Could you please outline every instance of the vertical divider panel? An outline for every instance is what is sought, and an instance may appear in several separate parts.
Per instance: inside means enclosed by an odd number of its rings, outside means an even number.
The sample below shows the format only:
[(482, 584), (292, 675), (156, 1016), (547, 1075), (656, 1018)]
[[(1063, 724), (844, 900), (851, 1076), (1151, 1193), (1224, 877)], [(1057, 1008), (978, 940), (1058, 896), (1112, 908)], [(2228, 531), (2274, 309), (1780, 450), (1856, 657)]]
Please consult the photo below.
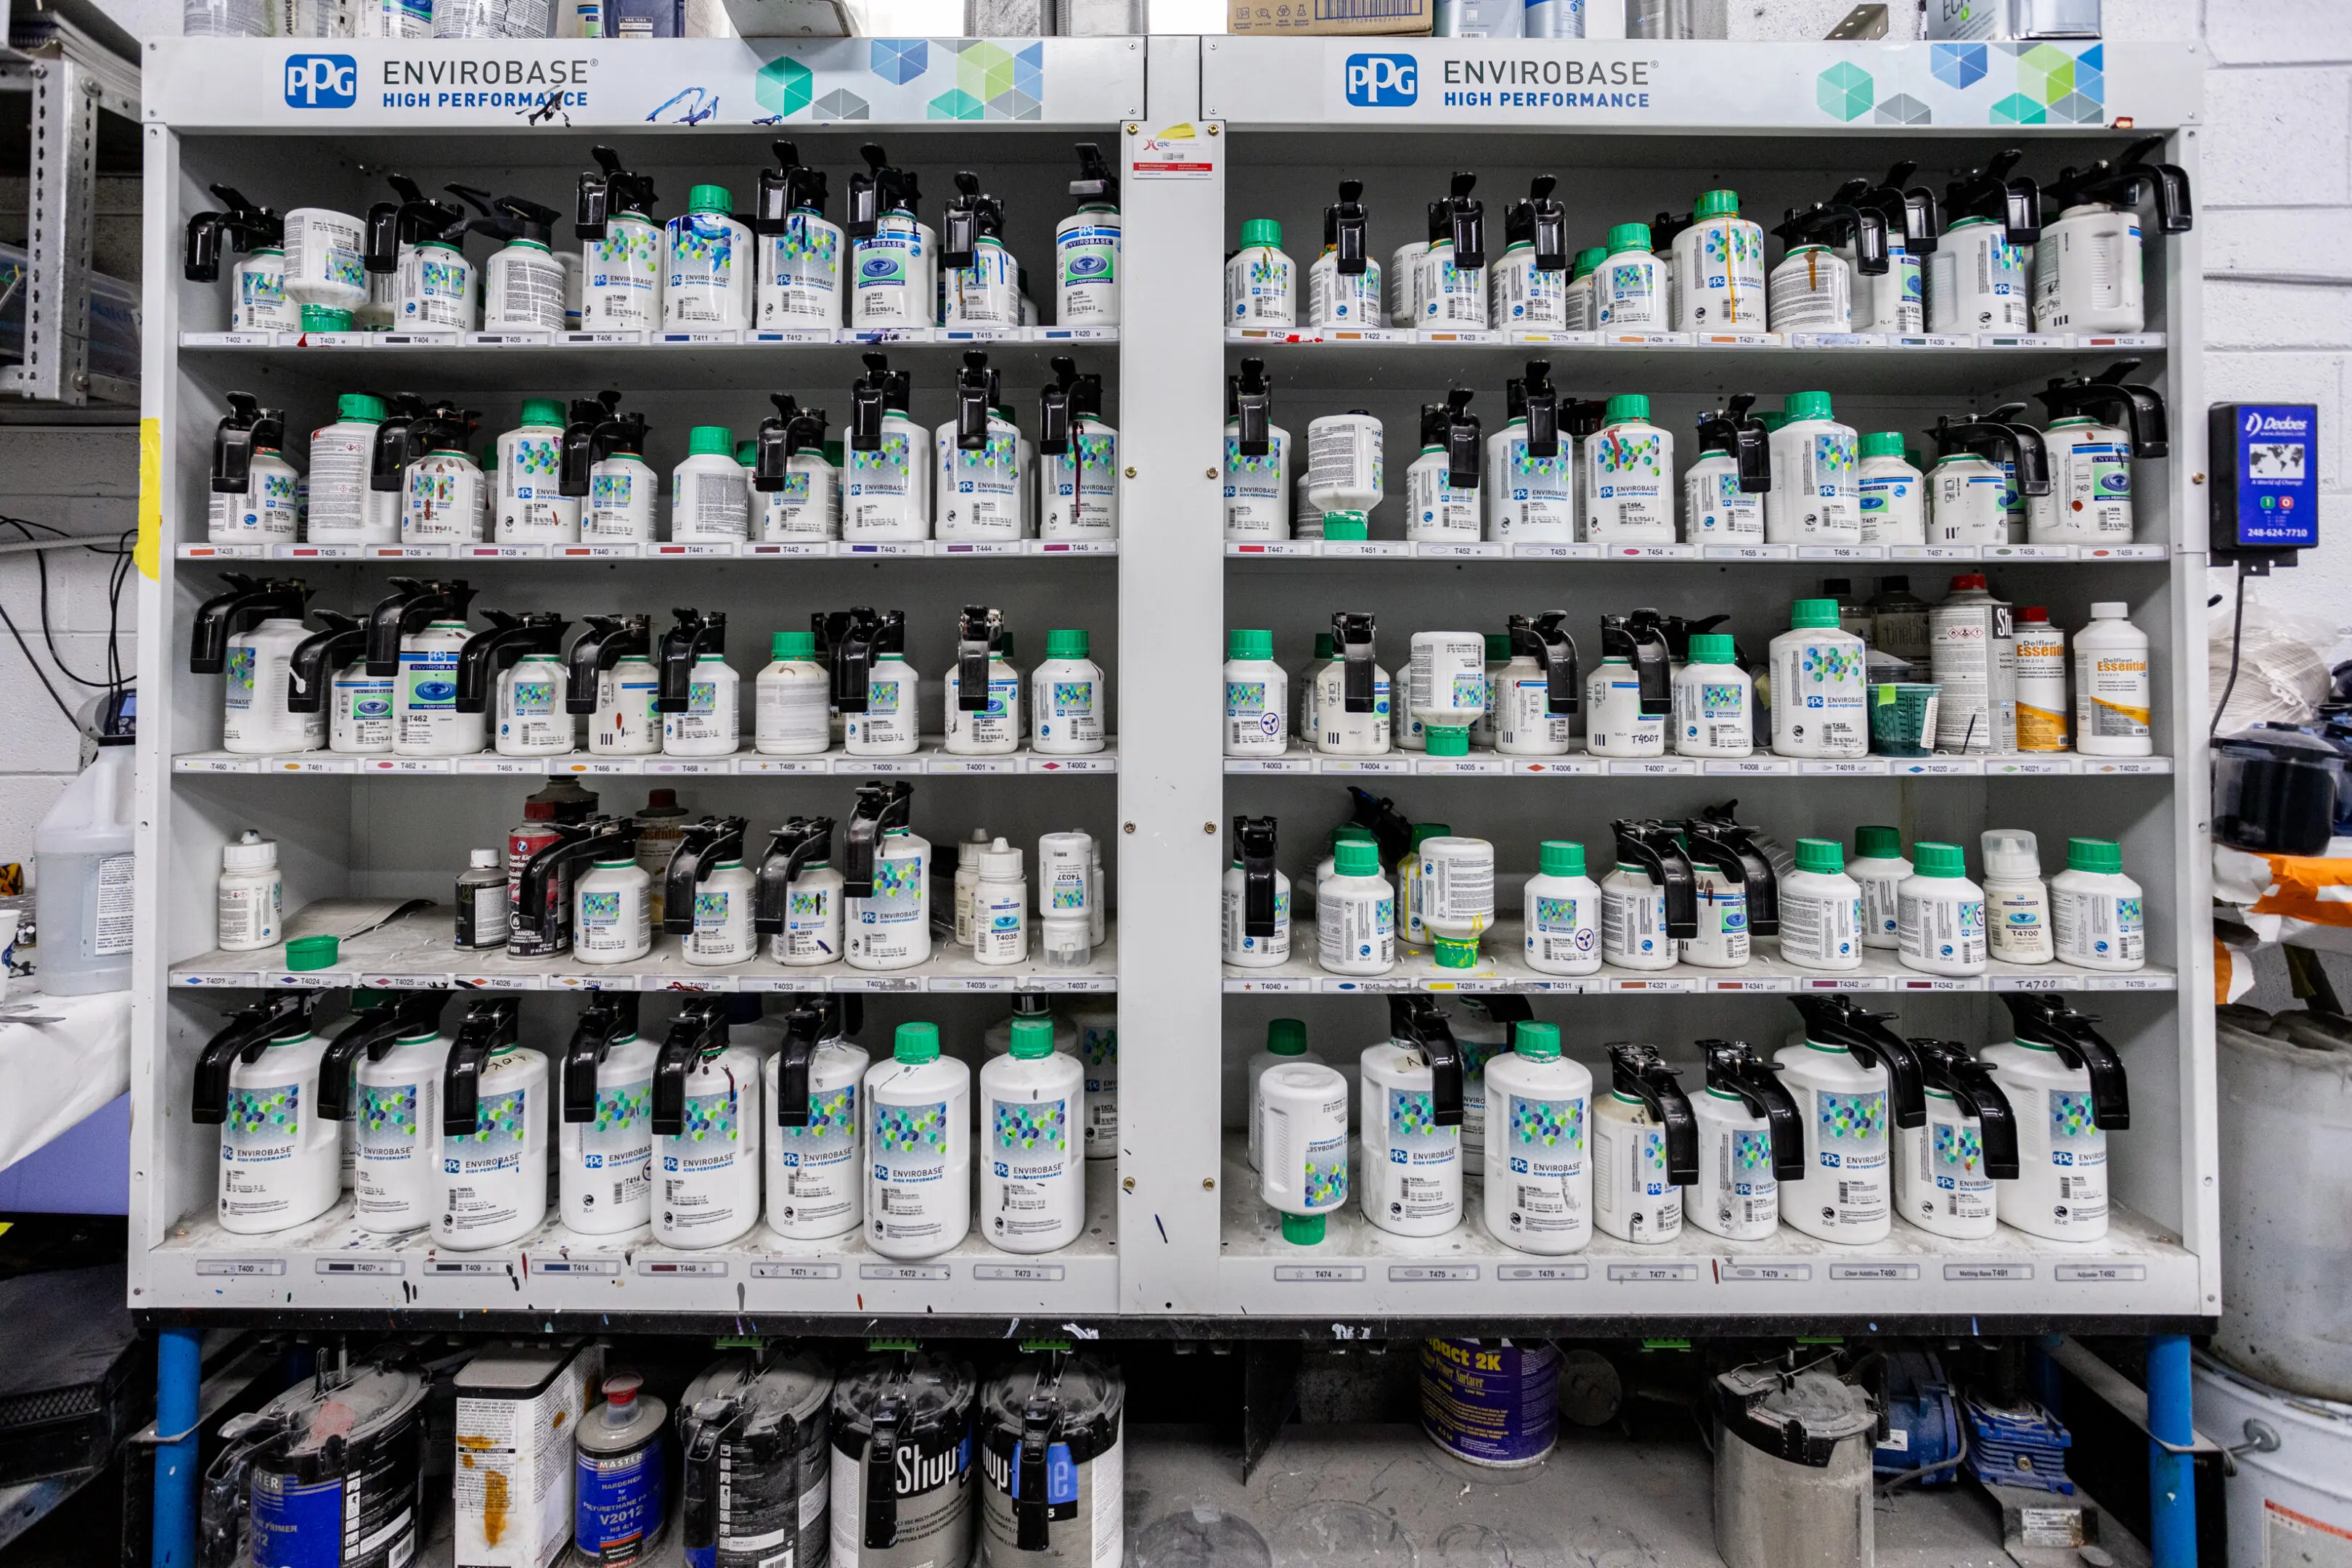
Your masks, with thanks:
[(1219, 1245), (1220, 888), (1225, 854), (1221, 725), (1223, 547), (1221, 518), (1222, 400), (1221, 289), (1225, 158), (1222, 125), (1163, 117), (1123, 125), (1121, 434), (1124, 471), (1120, 566), (1121, 771), (1119, 774), (1121, 1177), (1118, 1226), (1122, 1310), (1141, 1314), (1213, 1310)]

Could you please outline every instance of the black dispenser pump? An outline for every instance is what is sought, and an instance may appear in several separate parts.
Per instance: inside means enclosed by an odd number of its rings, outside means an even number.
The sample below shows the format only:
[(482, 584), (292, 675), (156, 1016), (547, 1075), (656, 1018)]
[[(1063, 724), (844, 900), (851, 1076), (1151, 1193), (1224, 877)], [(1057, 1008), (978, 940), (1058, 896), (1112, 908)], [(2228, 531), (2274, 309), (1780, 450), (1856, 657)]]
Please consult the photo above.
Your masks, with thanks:
[(854, 382), (851, 390), (852, 404), (847, 444), (850, 450), (869, 452), (881, 450), (884, 416), (888, 412), (907, 413), (911, 394), (911, 373), (890, 371), (885, 354), (871, 353), (862, 356), (867, 374)]
[(817, 1006), (803, 1004), (785, 1015), (783, 1041), (778, 1055), (778, 1084), (776, 1092), (775, 1122), (779, 1128), (805, 1128), (809, 1121), (809, 1079), (812, 1058), (824, 1039), (824, 1016)]
[(514, 1045), (518, 1037), (520, 1000), (512, 995), (477, 1000), (470, 1004), (451, 1045), (444, 1072), (442, 1131), (446, 1136), (464, 1136), (476, 1132), (478, 1124), (480, 1075), (490, 1058), (499, 1048)]
[(651, 658), (651, 616), (640, 614), (586, 616), (586, 629), (573, 642), (566, 654), (567, 672), (566, 712), (575, 715), (593, 714), (596, 709), (599, 675), (614, 668), (623, 658)]
[(2148, 162), (2148, 156), (2163, 148), (2166, 138), (2158, 134), (2132, 143), (2114, 164), (2101, 159), (2080, 170), (2068, 165), (2046, 189), (2047, 199), (2063, 212), (2069, 207), (2093, 202), (2132, 210), (2153, 195), (2158, 232), (2168, 235), (2189, 232), (2194, 221), (2189, 184), (2186, 172), (2177, 165)]
[(1894, 1015), (1869, 1013), (1846, 996), (1831, 994), (1801, 996), (1791, 999), (1805, 1022), (1807, 1040), (1816, 1044), (1843, 1047), (1865, 1067), (1882, 1067), (1888, 1078), (1888, 1110), (1893, 1126), (1908, 1130), (1924, 1125), (1926, 1119), (1922, 1072), (1917, 1057), (1908, 1042), (1885, 1026)]
[(2160, 394), (2151, 386), (2124, 381), (2137, 370), (2142, 361), (2125, 358), (2094, 377), (2053, 378), (2035, 398), (2043, 403), (2052, 420), (2074, 416), (2102, 418), (2104, 423), (2127, 429), (2134, 458), (2160, 458), (2168, 456), (2168, 408)]
[(827, 176), (823, 171), (802, 163), (795, 142), (779, 140), (771, 144), (779, 167), (760, 170), (757, 201), (751, 226), (756, 236), (781, 237), (789, 231), (791, 216), (799, 211), (821, 216), (829, 193)]
[(860, 146), (860, 154), (868, 166), (866, 173), (852, 172), (849, 183), (848, 206), (844, 225), (845, 234), (853, 240), (868, 238), (877, 232), (880, 216), (898, 211), (913, 216), (919, 195), (918, 179), (912, 173), (889, 165), (885, 150), (878, 144), (868, 143)]
[(1944, 206), (1949, 221), (1969, 216), (1989, 219), (2003, 226), (2007, 242), (2016, 246), (2034, 245), (2040, 239), (2042, 218), (2041, 186), (2032, 178), (2010, 174), (2023, 158), (2022, 149), (2010, 148), (1994, 156), (1983, 169), (1965, 172), (1948, 185)]
[(1643, 717), (1661, 717), (1672, 714), (1672, 654), (1663, 619), (1654, 609), (1642, 607), (1626, 616), (1603, 615), (1601, 621), (1602, 658), (1622, 658), (1633, 668), (1639, 688), (1640, 714)]
[(689, 712), (693, 669), (698, 658), (706, 655), (724, 655), (726, 619), (724, 612), (701, 612), (686, 606), (674, 609), (677, 624), (662, 636), (658, 662), (657, 710), (664, 713)]
[(2061, 997), (2048, 993), (2008, 993), (2002, 996), (2011, 1015), (2017, 1042), (2052, 1048), (2068, 1068), (2084, 1069), (2089, 1074), (2094, 1124), (2106, 1131), (2127, 1130), (2130, 1125), (2127, 1080), (2116, 1052), (2093, 1027), (2099, 1019), (2075, 1011)]
[(1577, 648), (1566, 627), (1568, 612), (1552, 610), (1531, 617), (1516, 613), (1507, 616), (1507, 628), (1513, 655), (1535, 658), (1545, 671), (1547, 686), (1547, 714), (1555, 717), (1572, 715), (1579, 711), (1580, 680)]
[(301, 579), (257, 578), (238, 573), (223, 573), (220, 577), (229, 589), (201, 603), (193, 617), (189, 667), (193, 674), (220, 674), (226, 667), (227, 645), (232, 637), (269, 618), (302, 618), (310, 590)]
[(240, 391), (226, 394), (229, 411), (217, 423), (213, 445), (209, 483), (210, 493), (241, 495), (249, 489), (252, 457), (258, 450), (282, 450), (284, 422), (283, 411), (264, 409), (256, 396)]
[(1777, 879), (1772, 863), (1757, 847), (1748, 827), (1716, 819), (1689, 819), (1681, 825), (1690, 860), (1714, 868), (1730, 882), (1744, 889), (1748, 930), (1753, 936), (1778, 935)]
[(848, 826), (843, 871), (845, 899), (872, 899), (874, 868), (881, 841), (894, 829), (910, 829), (912, 784), (902, 780), (869, 782), (859, 785)]
[(1526, 449), (1528, 457), (1549, 459), (1560, 455), (1561, 405), (1558, 391), (1550, 380), (1549, 361), (1527, 361), (1524, 376), (1507, 381), (1507, 421), (1523, 417), (1527, 424)]
[(373, 1061), (380, 1061), (400, 1039), (436, 1030), (450, 993), (436, 991), (404, 992), (354, 1013), (352, 1022), (327, 1046), (320, 1061), (318, 1113), (324, 1121), (341, 1121), (348, 1118), (352, 1066), (362, 1052)]
[(1615, 1042), (1607, 1047), (1612, 1070), (1612, 1089), (1617, 1093), (1639, 1100), (1663, 1130), (1668, 1182), (1676, 1186), (1693, 1186), (1697, 1179), (1697, 1131), (1695, 1115), (1674, 1071), (1653, 1046)]
[(795, 816), (775, 828), (757, 875), (754, 909), (754, 931), (761, 935), (781, 936), (786, 930), (791, 886), (809, 867), (830, 863), (835, 822), (829, 816)]
[(316, 996), (310, 993), (282, 994), (243, 1008), (230, 1016), (225, 1026), (207, 1041), (198, 1055), (194, 1076), (191, 1120), (197, 1124), (217, 1125), (226, 1122), (228, 1104), (228, 1081), (234, 1061), (255, 1062), (274, 1039), (296, 1039), (310, 1032), (310, 1015)]
[(492, 197), (487, 190), (454, 183), (444, 189), (473, 205), (480, 215), (468, 222), (467, 229), (504, 242), (527, 241), (552, 250), (553, 227), (562, 218), (559, 210), (513, 195)]
[(885, 654), (905, 652), (905, 618), (903, 611), (892, 610), (877, 615), (869, 608), (853, 608), (845, 631), (833, 641), (831, 664), (833, 708), (845, 714), (863, 714), (869, 709), (871, 672)]
[(1383, 865), (1395, 865), (1412, 847), (1412, 824), (1388, 797), (1375, 796), (1357, 785), (1349, 786), (1352, 810), (1350, 822), (1371, 833), (1380, 849)]
[(429, 241), (461, 242), (467, 225), (466, 212), (459, 206), (426, 195), (412, 178), (396, 173), (386, 176), (400, 199), (397, 203), (379, 202), (371, 207), (367, 217), (363, 264), (368, 272), (383, 276), (397, 271), (401, 249)]
[(1706, 1038), (1697, 1042), (1706, 1061), (1706, 1088), (1738, 1097), (1750, 1114), (1763, 1118), (1768, 1123), (1774, 1177), (1779, 1183), (1801, 1180), (1806, 1173), (1804, 1127), (1793, 1098), (1778, 1079), (1779, 1066), (1762, 1057), (1746, 1043)]
[(650, 1130), (656, 1136), (677, 1136), (684, 1131), (686, 1080), (702, 1057), (726, 1048), (730, 1037), (728, 996), (698, 997), (684, 1005), (674, 1018), (657, 1055), (651, 1090)]
[(1477, 416), (1468, 412), (1475, 392), (1457, 386), (1449, 389), (1444, 403), (1422, 405), (1420, 427), (1422, 449), (1442, 448), (1447, 458), (1446, 485), (1455, 489), (1475, 489), (1478, 487), (1482, 426)]
[(1433, 206), (1433, 215), (1442, 210), (1444, 231), (1432, 237), (1451, 240), (1454, 267), (1465, 272), (1485, 268), (1486, 261), (1484, 242), (1484, 204), (1471, 195), (1478, 178), (1474, 173), (1458, 172), (1451, 175), (1448, 196)]
[(1082, 142), (1074, 144), (1079, 163), (1079, 177), (1067, 186), (1068, 195), (1083, 203), (1104, 204), (1116, 207), (1120, 195), (1120, 181), (1112, 165), (1105, 159), (1097, 143)]
[(778, 412), (761, 422), (756, 434), (752, 489), (764, 493), (779, 493), (788, 487), (790, 458), (804, 452), (823, 452), (828, 422), (824, 409), (801, 407), (791, 394), (771, 394), (771, 401)]
[(1769, 427), (1750, 412), (1757, 400), (1756, 395), (1743, 393), (1730, 397), (1724, 407), (1701, 417), (1697, 425), (1701, 453), (1720, 450), (1735, 458), (1740, 490), (1744, 494), (1756, 494), (1771, 490), (1772, 481)]
[(1951, 1095), (1963, 1112), (1979, 1120), (1986, 1173), (1992, 1180), (2015, 1180), (2020, 1174), (2018, 1131), (2014, 1110), (1996, 1082), (1991, 1069), (1957, 1042), (1917, 1037), (1910, 1042), (1918, 1058), (1925, 1086)]
[(319, 610), (310, 613), (325, 628), (297, 645), (289, 659), (287, 709), (291, 713), (312, 713), (324, 710), (334, 674), (364, 648), (366, 629), (356, 618), (333, 611)]
[(688, 935), (693, 931), (696, 889), (724, 863), (742, 860), (748, 821), (741, 816), (709, 817), (682, 828), (679, 842), (672, 852), (664, 877), (663, 931), (675, 935)]
[(1535, 252), (1534, 266), (1538, 271), (1566, 271), (1570, 262), (1565, 234), (1567, 218), (1564, 205), (1553, 195), (1559, 184), (1558, 176), (1547, 174), (1531, 178), (1528, 198), (1509, 206), (1506, 214), (1506, 247), (1524, 243), (1531, 245)]
[(472, 636), (461, 648), (457, 669), (455, 711), (474, 714), (486, 711), (499, 675), (526, 654), (556, 655), (562, 651), (562, 636), (569, 623), (554, 613), (532, 613), (518, 616), (490, 609), (482, 613), (494, 623), (491, 630)]
[(965, 605), (959, 620), (957, 710), (967, 713), (986, 712), (989, 702), (988, 668), (992, 651), (1004, 635), (1001, 611), (985, 605)]
[(1641, 868), (1664, 893), (1665, 935), (1672, 940), (1692, 940), (1697, 935), (1695, 868), (1684, 851), (1674, 823), (1654, 820), (1619, 820), (1612, 823), (1617, 861)]
[[(1936, 427), (1925, 433), (1936, 443), (1937, 458), (1966, 454), (1979, 456), (1997, 466), (2007, 465), (2018, 475), (2021, 489), (2031, 494), (2050, 493), (2046, 447), (2039, 431), (1989, 417), (1965, 416), (1957, 420), (1940, 416)], [(2041, 489), (2031, 489), (2027, 484), (2029, 472), (2032, 472)]]
[(1859, 273), (1874, 276), (1885, 274), (1890, 265), (1885, 218), (1875, 207), (1836, 201), (1788, 209), (1783, 221), (1770, 231), (1792, 249), (1806, 245), (1832, 247), (1851, 246), (1855, 253), (1855, 268)]
[(593, 1122), (597, 1119), (598, 1073), (612, 1047), (638, 1034), (639, 994), (633, 992), (596, 992), (580, 1016), (563, 1058), (562, 1121), (574, 1124)]
[(1371, 614), (1342, 612), (1332, 616), (1334, 649), (1342, 663), (1343, 710), (1349, 713), (1370, 713), (1376, 711), (1375, 620)]
[(1434, 999), (1425, 994), (1399, 994), (1391, 996), (1391, 1035), (1393, 1041), (1418, 1049), (1432, 1069), (1432, 1122), (1438, 1127), (1462, 1126), (1465, 1064), (1461, 1050)]
[(1244, 936), (1271, 940), (1277, 932), (1276, 884), (1276, 819), (1271, 816), (1252, 817), (1239, 815), (1234, 818), (1234, 858), (1242, 868), (1244, 879), (1243, 911)]
[(1103, 395), (1103, 379), (1097, 373), (1078, 374), (1074, 359), (1055, 356), (1050, 363), (1057, 381), (1041, 391), (1040, 430), (1036, 449), (1042, 456), (1069, 456), (1073, 478), (1073, 505), (1084, 497), (1086, 445), (1077, 429), (1083, 419), (1101, 417)]
[(558, 494), (577, 499), (590, 494), (590, 472), (594, 461), (593, 441), (598, 429), (614, 418), (621, 395), (617, 390), (606, 390), (588, 398), (572, 399), (559, 449)]
[(283, 219), (274, 211), (255, 205), (231, 186), (213, 184), (209, 193), (228, 210), (200, 212), (190, 216), (184, 235), (183, 275), (189, 281), (211, 282), (217, 281), (223, 240), (227, 240), (240, 255), (262, 248), (283, 248)]
[(400, 642), (404, 636), (421, 631), (429, 623), (437, 619), (465, 620), (476, 592), (462, 580), (423, 582), (396, 578), (392, 580), (395, 592), (378, 603), (371, 615), (366, 643), (367, 674), (377, 679), (397, 676)]
[(1236, 454), (1244, 457), (1264, 457), (1270, 452), (1272, 384), (1265, 373), (1264, 360), (1247, 356), (1241, 361), (1239, 374), (1229, 383), (1229, 400), (1236, 427)]
[(599, 818), (578, 824), (556, 824), (559, 839), (532, 854), (518, 874), (508, 955), (518, 959), (567, 952), (573, 945), (572, 914), (568, 889), (581, 868), (600, 856), (614, 858), (634, 855), (637, 830), (633, 821)]
[(1874, 186), (1867, 179), (1854, 179), (1841, 186), (1832, 198), (1832, 205), (1843, 204), (1876, 212), (1881, 218), (1889, 240), (1899, 234), (1904, 250), (1914, 257), (1924, 257), (1937, 250), (1942, 230), (1942, 208), (1931, 188), (1908, 183), (1918, 166), (1913, 162), (1895, 163), (1884, 183)]
[(940, 262), (950, 269), (972, 267), (980, 239), (984, 237), (1003, 239), (1003, 210), (1001, 199), (982, 191), (980, 175), (971, 171), (959, 171), (953, 177), (956, 195), (949, 199), (943, 211)]
[(1338, 201), (1324, 209), (1323, 240), (1325, 247), (1334, 254), (1336, 273), (1346, 276), (1360, 276), (1367, 270), (1369, 255), (1368, 236), (1368, 213), (1362, 202), (1363, 182), (1354, 179), (1342, 179), (1338, 185)]
[(955, 377), (956, 403), (956, 444), (959, 450), (974, 451), (984, 449), (988, 444), (989, 420), (996, 383), (995, 374), (989, 369), (987, 353), (980, 351), (967, 351), (963, 355), (963, 364)]
[(2022, 419), (2028, 405), (2021, 401), (2000, 405), (1980, 417), (1979, 424), (1997, 426), (2007, 432), (2017, 453), (2014, 461), (2017, 486), (2024, 494), (2038, 496), (2049, 495), (2052, 488), (2044, 433)]
[(600, 169), (578, 175), (575, 237), (583, 241), (605, 239), (610, 218), (629, 213), (650, 221), (656, 198), (654, 179), (625, 171), (616, 150), (605, 145), (592, 146), (592, 156)]
[(373, 493), (399, 493), (405, 489), (405, 467), (424, 455), (422, 449), (411, 449), (412, 427), (429, 417), (427, 405), (420, 395), (405, 392), (394, 394), (386, 399), (386, 417), (378, 425), (370, 452), (368, 488)]

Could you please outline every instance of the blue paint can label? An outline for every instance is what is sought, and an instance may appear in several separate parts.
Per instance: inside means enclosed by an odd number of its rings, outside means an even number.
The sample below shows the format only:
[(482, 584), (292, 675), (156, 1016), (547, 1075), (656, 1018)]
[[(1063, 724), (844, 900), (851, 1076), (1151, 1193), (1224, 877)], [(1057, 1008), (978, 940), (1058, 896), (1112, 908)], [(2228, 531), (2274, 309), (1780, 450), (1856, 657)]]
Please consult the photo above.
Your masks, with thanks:
[(1420, 1403), (1424, 1431), (1444, 1451), (1474, 1464), (1504, 1468), (1531, 1465), (1542, 1459), (1553, 1447), (1558, 1432), (1558, 1375), (1561, 1353), (1551, 1343), (1437, 1338), (1423, 1341), (1421, 1352)]
[(625, 1453), (601, 1455), (583, 1451), (575, 1454), (575, 1544), (582, 1559), (609, 1565), (632, 1564), (644, 1560), (660, 1533), (665, 1516), (665, 1467), (662, 1443), (657, 1436), (643, 1447)]

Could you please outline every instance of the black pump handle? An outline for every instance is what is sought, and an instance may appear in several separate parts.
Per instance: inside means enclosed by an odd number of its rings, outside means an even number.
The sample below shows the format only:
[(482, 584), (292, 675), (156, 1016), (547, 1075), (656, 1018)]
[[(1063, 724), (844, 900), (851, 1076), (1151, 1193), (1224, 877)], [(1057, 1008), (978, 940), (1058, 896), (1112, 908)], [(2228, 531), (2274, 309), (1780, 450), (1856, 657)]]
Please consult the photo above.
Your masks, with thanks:
[(200, 1051), (194, 1070), (191, 1118), (197, 1124), (219, 1125), (226, 1121), (228, 1085), (232, 1064), (237, 1059), (255, 1060), (274, 1037), (299, 1024), (306, 1025), (314, 997), (307, 992), (278, 995), (249, 1005), (230, 1016), (226, 1026), (215, 1035)]
[(1694, 940), (1697, 934), (1695, 869), (1681, 849), (1669, 825), (1653, 821), (1620, 821), (1612, 824), (1618, 858), (1640, 866), (1664, 891), (1666, 914), (1666, 936), (1675, 940)]
[(1613, 1090), (1639, 1099), (1663, 1129), (1669, 1184), (1678, 1186), (1694, 1186), (1697, 1178), (1696, 1121), (1688, 1100), (1678, 1085), (1676, 1075), (1652, 1047), (1613, 1043), (1607, 1047), (1612, 1061)]
[(1432, 1121), (1438, 1127), (1462, 1126), (1465, 1065), (1459, 1045), (1433, 999), (1423, 994), (1395, 998), (1404, 1005), (1392, 1009), (1391, 1029), (1396, 1037), (1415, 1046), (1426, 1059), (1432, 1071)]
[(814, 1054), (823, 1041), (824, 1014), (815, 1006), (803, 1005), (786, 1014), (784, 1038), (778, 1055), (778, 1084), (776, 1099), (776, 1125), (782, 1128), (804, 1128), (809, 1124), (810, 1069)]
[(711, 817), (683, 829), (679, 842), (673, 850), (665, 872), (663, 929), (666, 933), (684, 936), (693, 932), (696, 889), (721, 865), (730, 859), (742, 859), (747, 819), (738, 817)]
[(380, 1060), (389, 1047), (404, 1036), (436, 1026), (450, 994), (437, 991), (407, 992), (355, 1014), (352, 1021), (326, 1048), (321, 1058), (318, 1112), (324, 1121), (342, 1121), (348, 1118), (352, 1064), (363, 1051), (373, 1060)]
[(1801, 1180), (1807, 1171), (1803, 1122), (1794, 1099), (1778, 1079), (1779, 1065), (1763, 1058), (1746, 1043), (1709, 1039), (1697, 1042), (1706, 1063), (1706, 1086), (1737, 1094), (1750, 1113), (1764, 1119), (1768, 1124), (1775, 1181), (1782, 1182)]
[(516, 1037), (520, 1004), (515, 997), (502, 997), (475, 1001), (469, 1007), (452, 1043), (444, 1073), (442, 1131), (445, 1136), (462, 1137), (477, 1132), (478, 1127), (480, 1075), (488, 1059), (499, 1047), (511, 1044)]
[(727, 999), (723, 996), (698, 998), (686, 1005), (673, 1019), (668, 1033), (657, 1053), (650, 1096), (650, 1131), (656, 1136), (678, 1136), (684, 1131), (686, 1082), (705, 1051), (727, 1043)]
[(1017, 1472), (1013, 1506), (1015, 1518), (1016, 1550), (1023, 1552), (1042, 1553), (1051, 1549), (1048, 1468), (1051, 1446), (1061, 1415), (1059, 1400), (1048, 1393), (1034, 1393), (1025, 1403), (1017, 1460)]
[(1334, 642), (1342, 662), (1343, 711), (1349, 713), (1370, 713), (1376, 710), (1375, 619), (1370, 613), (1342, 613), (1332, 616)]
[(788, 924), (790, 887), (810, 864), (830, 859), (835, 822), (828, 816), (803, 817), (794, 816), (774, 832), (758, 874), (754, 910), (754, 931), (761, 935), (781, 935)]
[(599, 1068), (614, 1043), (638, 1031), (639, 994), (633, 992), (597, 992), (580, 1015), (563, 1060), (562, 1119), (565, 1123), (587, 1123), (596, 1121)]
[(1919, 1057), (1926, 1083), (1950, 1094), (1964, 1113), (1978, 1119), (1987, 1174), (1993, 1180), (2015, 1180), (2020, 1173), (2018, 1126), (2013, 1108), (1995, 1080), (1990, 1067), (1978, 1060), (1958, 1042), (1917, 1038), (1911, 1042)]
[(871, 1422), (870, 1436), (864, 1460), (866, 1500), (863, 1523), (863, 1550), (882, 1551), (897, 1545), (898, 1535), (896, 1459), (899, 1431), (906, 1414), (903, 1400), (895, 1390), (878, 1400)]
[(1234, 820), (1237, 857), (1242, 866), (1244, 879), (1243, 913), (1245, 936), (1268, 940), (1277, 934), (1276, 819), (1271, 816), (1253, 817), (1238, 815)]

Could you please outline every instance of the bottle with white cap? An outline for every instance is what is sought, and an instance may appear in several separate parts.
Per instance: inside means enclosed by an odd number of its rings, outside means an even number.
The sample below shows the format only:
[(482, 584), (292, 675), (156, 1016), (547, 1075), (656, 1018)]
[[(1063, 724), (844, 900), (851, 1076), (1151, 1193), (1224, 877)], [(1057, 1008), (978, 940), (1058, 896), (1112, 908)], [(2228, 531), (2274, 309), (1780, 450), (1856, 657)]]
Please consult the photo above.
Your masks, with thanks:
[(278, 843), (248, 828), (222, 848), (223, 868), (217, 889), (217, 947), (226, 951), (248, 951), (272, 946), (281, 940), (283, 919), (283, 878), (278, 868)]
[(979, 854), (979, 871), (971, 897), (971, 931), (974, 958), (982, 964), (1005, 965), (1020, 963), (1027, 959), (1026, 889), (1022, 851), (1000, 837)]
[(2147, 635), (2128, 621), (2129, 605), (2119, 601), (2101, 601), (2091, 605), (2092, 620), (2074, 639), (2074, 747), (2080, 754), (2101, 756), (2147, 756), (2152, 754), (2152, 703)]
[(1985, 830), (1980, 837), (1985, 874), (1982, 885), (1990, 958), (2004, 963), (2043, 963), (2053, 957), (2050, 891), (2042, 879), (2036, 836), (2028, 830), (2008, 828)]

